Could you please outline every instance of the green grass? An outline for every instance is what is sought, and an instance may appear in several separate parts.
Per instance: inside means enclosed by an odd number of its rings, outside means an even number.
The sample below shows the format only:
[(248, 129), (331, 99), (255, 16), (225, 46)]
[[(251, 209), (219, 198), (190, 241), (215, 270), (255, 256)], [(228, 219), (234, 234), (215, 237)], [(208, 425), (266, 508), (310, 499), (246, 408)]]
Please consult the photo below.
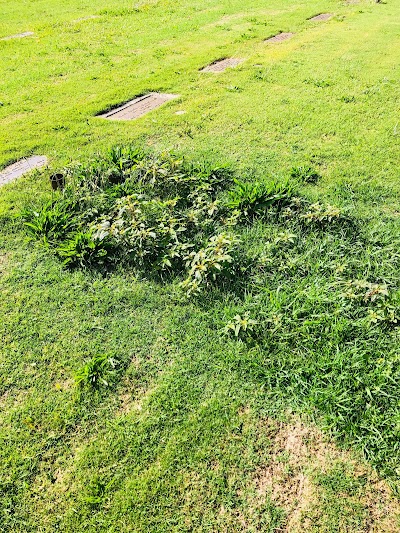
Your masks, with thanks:
[[(318, 493), (302, 510), (300, 531), (363, 531), (372, 523), (378, 531), (396, 531), (397, 500), (382, 490), (365, 496), (375, 468), (399, 495), (399, 332), (393, 324), (367, 320), (368, 310), (377, 311), (377, 303), (345, 297), (347, 291), (367, 291), (345, 283), (356, 279), (387, 286), (392, 306), (399, 307), (399, 256), (398, 179), (399, 7), (395, 2), (347, 4), (330, 1), (290, 3), (184, 1), (118, 2), (11, 2), (2, 5), (0, 37), (33, 30), (35, 37), (0, 42), (1, 63), (0, 102), (0, 165), (32, 153), (47, 154), (54, 169), (76, 160), (86, 160), (117, 143), (178, 152), (190, 160), (205, 159), (214, 164), (229, 162), (240, 180), (290, 179), (293, 167), (312, 167), (322, 178), (315, 183), (297, 183), (301, 197), (338, 206), (347, 215), (341, 223), (306, 224), (297, 217), (247, 220), (238, 226), (243, 255), (265, 258), (265, 265), (238, 286), (217, 286), (187, 301), (179, 290), (180, 275), (159, 281), (122, 263), (107, 275), (93, 269), (66, 270), (50, 249), (28, 241), (22, 223), (13, 215), (33, 202), (40, 204), (53, 198), (46, 172), (29, 176), (0, 189), (0, 459), (1, 530), (13, 532), (46, 531), (168, 531), (274, 531), (295, 519), (295, 498), (286, 485), (288, 499), (259, 486), (263, 471), (279, 486), (275, 472), (289, 452), (278, 427), (289, 427), (294, 416), (322, 427), (334, 443), (350, 454), (332, 467), (301, 465)], [(134, 122), (107, 122), (94, 115), (151, 89), (180, 94), (180, 98)], [(261, 325), (262, 332), (244, 342), (221, 332), (235, 316), (247, 314)], [(241, 66), (216, 76), (197, 72), (203, 66), (226, 55), (246, 58)], [(272, 46), (262, 40), (282, 30), (297, 33), (290, 41)], [(336, 14), (331, 21), (316, 24), (306, 19), (322, 11)], [(98, 387), (78, 386), (96, 376)]]

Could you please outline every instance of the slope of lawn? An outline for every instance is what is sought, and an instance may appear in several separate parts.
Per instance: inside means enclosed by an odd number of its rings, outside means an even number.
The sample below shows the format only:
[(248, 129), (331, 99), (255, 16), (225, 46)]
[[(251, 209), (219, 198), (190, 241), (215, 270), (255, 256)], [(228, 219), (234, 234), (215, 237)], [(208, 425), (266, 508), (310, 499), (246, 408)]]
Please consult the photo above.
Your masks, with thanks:
[[(4, 0), (0, 17), (0, 38), (32, 30), (34, 37), (0, 41), (0, 166), (32, 153), (49, 155), (51, 169), (30, 175), (0, 188), (0, 530), (9, 532), (318, 531), (399, 531), (400, 339), (399, 134), (399, 87), (400, 5), (393, 0), (386, 3), (220, 1), (77, 2)], [(64, 266), (57, 249), (64, 236), (43, 245), (23, 223), (33, 205), (38, 212), (51, 202), (62, 203), (67, 193), (51, 193), (49, 174), (79, 160), (87, 177), (101, 160), (111, 169), (110, 146), (143, 147), (149, 155), (166, 151), (204, 168), (228, 166), (232, 171), (215, 197), (226, 210), (235, 179), (254, 184), (292, 184), (286, 205), (251, 216), (244, 209), (228, 230), (240, 239), (228, 281), (218, 277), (198, 295), (186, 296), (181, 284), (187, 273), (184, 266), (164, 272), (131, 261), (118, 248), (110, 263)], [(133, 122), (108, 122), (94, 115), (148, 91), (175, 93), (181, 97)], [(125, 188), (107, 180), (67, 215), (77, 223), (69, 232), (86, 231), (97, 213), (110, 214)], [(199, 73), (200, 68), (221, 57), (243, 57), (243, 64), (218, 75)], [(224, 212), (192, 237), (196, 251), (226, 224)], [(296, 34), (286, 42), (271, 46), (262, 40), (282, 31)], [(256, 322), (235, 336), (236, 316)], [(314, 23), (306, 19), (324, 11), (335, 15), (329, 21)], [(154, 196), (163, 195), (155, 180)], [(70, 186), (71, 199), (81, 193)]]

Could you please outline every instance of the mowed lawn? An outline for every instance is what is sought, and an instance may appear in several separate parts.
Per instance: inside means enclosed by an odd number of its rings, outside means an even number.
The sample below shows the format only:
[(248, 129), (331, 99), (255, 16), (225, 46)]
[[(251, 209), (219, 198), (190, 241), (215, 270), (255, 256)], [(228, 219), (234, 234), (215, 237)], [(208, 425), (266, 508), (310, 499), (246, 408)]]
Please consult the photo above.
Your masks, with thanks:
[[(32, 36), (0, 41), (0, 168), (31, 154), (48, 155), (50, 170), (30, 175), (0, 188), (0, 530), (7, 532), (146, 532), (327, 531), (332, 532), (399, 531), (400, 385), (400, 338), (396, 320), (386, 320), (381, 313), (400, 313), (400, 172), (399, 61), (400, 39), (400, 3), (390, 0), (380, 5), (373, 2), (210, 0), (108, 1), (2, 0), (0, 18), (0, 38), (30, 31)], [(346, 224), (304, 231), (298, 226), (288, 226), (293, 236), (275, 221), (259, 221), (240, 230), (247, 253), (273, 253), (273, 261), (240, 293), (215, 289), (196, 299), (185, 300), (173, 280), (155, 280), (121, 268), (109, 274), (81, 269), (67, 270), (47, 248), (28, 241), (20, 220), (14, 216), (28, 205), (51, 199), (49, 172), (75, 161), (86, 161), (116, 145), (132, 144), (158, 152), (167, 151), (216, 165), (227, 164), (244, 180), (286, 179), (294, 167), (311, 167), (322, 177), (317, 183), (299, 185), (299, 195), (344, 210)], [(134, 122), (107, 121), (95, 115), (152, 90), (180, 96)], [(117, 378), (95, 390), (79, 389), (74, 378), (89, 359), (104, 354), (118, 362)], [(266, 330), (262, 342), (241, 342), (222, 333), (228, 322), (247, 313)], [(199, 72), (203, 66), (224, 57), (243, 58), (242, 65), (218, 74)], [(357, 301), (359, 288), (386, 291), (390, 300), (383, 312), (369, 292)], [(274, 45), (263, 41), (280, 32), (293, 32), (292, 39)], [(320, 13), (332, 13), (330, 20), (314, 22), (307, 19)]]

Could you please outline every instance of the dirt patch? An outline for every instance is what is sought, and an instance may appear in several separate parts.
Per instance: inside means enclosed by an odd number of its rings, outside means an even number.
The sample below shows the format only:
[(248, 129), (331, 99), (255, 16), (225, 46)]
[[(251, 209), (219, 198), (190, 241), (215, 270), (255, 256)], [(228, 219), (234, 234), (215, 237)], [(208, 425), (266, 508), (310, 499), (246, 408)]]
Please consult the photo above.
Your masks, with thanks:
[(291, 39), (294, 35), (294, 33), (289, 33), (291, 32), (286, 33), (282, 32), (265, 40), (264, 42), (267, 43), (272, 43), (270, 44), (278, 43)]
[(230, 22), (239, 20), (244, 18), (249, 15), (246, 11), (241, 13), (237, 13), (229, 15), (225, 15), (220, 19), (214, 23), (208, 24), (208, 26), (212, 26), (214, 25), (230, 23)]
[(308, 429), (299, 422), (292, 425), (284, 424), (279, 425), (271, 441), (273, 448), (271, 462), (259, 471), (256, 483), (257, 494), (261, 497), (270, 496), (272, 500), (285, 509), (287, 516), (286, 531), (293, 531), (296, 524), (301, 520), (304, 510), (308, 509), (314, 497), (314, 490), (309, 476), (305, 473), (304, 468), (309, 463), (311, 451), (316, 452), (315, 442), (312, 446), (309, 441), (310, 433)]
[(163, 104), (178, 97), (179, 95), (155, 93), (151, 93), (137, 98), (117, 108), (103, 114), (97, 116), (111, 120), (133, 120), (138, 118), (159, 107)]
[(46, 165), (48, 161), (46, 156), (33, 156), (27, 159), (23, 159), (11, 165), (10, 165), (0, 172), (0, 186), (1, 186), (14, 180), (35, 169), (41, 168)]
[(216, 61), (205, 67), (200, 72), (205, 72), (218, 73), (222, 72), (229, 68), (233, 68), (244, 62), (244, 59), (236, 58), (228, 58)]
[[(41, 464), (41, 469), (31, 484), (30, 499), (31, 512), (38, 517), (42, 526), (46, 526), (45, 531), (53, 531), (53, 526), (51, 518), (55, 514), (62, 516), (66, 511), (71, 494), (74, 490), (76, 481), (76, 466), (81, 454), (91, 442), (92, 438), (86, 437), (84, 441), (78, 443), (70, 442), (70, 448), (69, 453), (62, 457), (49, 457), (49, 461), (43, 460)], [(77, 435), (79, 431), (77, 427), (76, 431)]]
[(286, 512), (286, 520), (282, 531), (293, 532), (315, 531), (318, 515), (323, 514), (326, 503), (321, 500), (321, 489), (315, 481), (317, 474), (328, 473), (338, 464), (348, 465), (354, 474), (356, 480), (361, 478), (366, 480), (362, 490), (362, 496), (357, 498), (357, 504), (362, 506), (366, 517), (362, 529), (351, 531), (395, 532), (399, 531), (400, 503), (394, 498), (388, 485), (378, 478), (377, 474), (364, 462), (353, 457), (350, 453), (339, 449), (333, 444), (317, 429), (306, 425), (298, 419), (290, 423), (281, 423), (276, 428), (275, 433), (271, 435), (272, 454), (270, 462), (258, 470), (255, 479), (256, 498), (264, 499), (267, 495)]

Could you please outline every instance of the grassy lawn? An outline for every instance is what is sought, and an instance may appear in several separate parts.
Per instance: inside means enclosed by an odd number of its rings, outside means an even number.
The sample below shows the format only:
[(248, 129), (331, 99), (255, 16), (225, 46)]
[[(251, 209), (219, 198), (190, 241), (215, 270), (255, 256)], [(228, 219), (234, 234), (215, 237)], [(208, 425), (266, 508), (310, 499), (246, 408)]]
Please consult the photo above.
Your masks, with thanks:
[[(0, 38), (32, 30), (34, 36), (0, 41), (0, 168), (30, 154), (48, 155), (51, 167), (0, 188), (0, 529), (7, 532), (54, 531), (156, 532), (315, 531), (340, 532), (399, 531), (400, 386), (400, 322), (399, 97), (400, 5), (393, 0), (384, 4), (329, 1), (249, 0), (116, 1), (2, 0)], [(235, 280), (211, 284), (198, 296), (186, 297), (181, 286), (183, 272), (160, 276), (114, 257), (113, 268), (65, 268), (54, 247), (27, 240), (27, 231), (17, 214), (35, 204), (37, 210), (51, 199), (61, 203), (61, 194), (51, 192), (48, 173), (68, 165), (105, 157), (114, 145), (136, 145), (151, 153), (170, 152), (189, 160), (229, 166), (237, 178), (250, 183), (293, 183), (287, 218), (280, 212), (240, 219), (233, 230), (240, 240)], [(134, 122), (105, 121), (95, 115), (152, 90), (181, 96)], [(224, 56), (246, 59), (240, 66), (217, 75), (198, 70)], [(256, 334), (225, 334), (237, 315), (257, 321)], [(99, 355), (107, 363), (96, 387), (78, 385), (79, 377), (85, 382)], [(280, 32), (294, 32), (291, 40), (269, 45), (263, 40)], [(97, 208), (100, 197), (119, 193), (114, 185), (89, 199)], [(311, 167), (317, 177), (308, 181), (292, 168)], [(318, 13), (333, 13), (331, 20), (316, 23), (307, 20)], [(230, 181), (216, 198), (224, 202), (233, 186)], [(206, 231), (193, 236), (198, 247)], [(215, 217), (215, 228), (224, 224)]]

